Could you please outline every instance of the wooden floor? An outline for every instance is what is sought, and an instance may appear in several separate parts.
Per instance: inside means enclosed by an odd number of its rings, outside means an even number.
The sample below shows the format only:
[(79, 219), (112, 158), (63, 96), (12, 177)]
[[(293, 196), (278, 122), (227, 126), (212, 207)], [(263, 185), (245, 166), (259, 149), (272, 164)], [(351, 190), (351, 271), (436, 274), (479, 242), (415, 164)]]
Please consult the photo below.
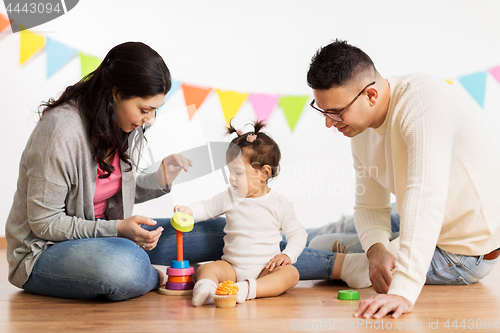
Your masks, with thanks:
[[(337, 292), (348, 287), (342, 283), (330, 283), (323, 281), (302, 281), (293, 289), (279, 297), (247, 301), (231, 309), (218, 309), (213, 306), (191, 307), (190, 297), (164, 296), (153, 291), (136, 299), (120, 302), (68, 300), (29, 294), (10, 285), (7, 280), (7, 265), (4, 250), (0, 250), (0, 333), (23, 332), (218, 332), (283, 332), (292, 331), (323, 332), (365, 332), (385, 330), (411, 332), (479, 332), (500, 332), (500, 265), (486, 278), (478, 284), (466, 286), (425, 286), (413, 312), (393, 321), (389, 316), (379, 320), (364, 320), (351, 317), (359, 301), (341, 301), (336, 299)], [(375, 295), (372, 288), (359, 290), (362, 299)], [(445, 327), (447, 320), (449, 329)]]

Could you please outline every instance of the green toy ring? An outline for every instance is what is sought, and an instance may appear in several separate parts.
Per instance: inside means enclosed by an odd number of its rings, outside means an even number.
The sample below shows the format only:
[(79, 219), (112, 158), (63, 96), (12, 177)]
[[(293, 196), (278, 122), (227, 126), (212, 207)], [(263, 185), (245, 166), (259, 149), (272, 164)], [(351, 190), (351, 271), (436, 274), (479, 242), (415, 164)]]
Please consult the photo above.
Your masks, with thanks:
[(356, 300), (360, 299), (359, 292), (354, 290), (343, 290), (338, 292), (338, 296), (337, 298), (341, 300)]

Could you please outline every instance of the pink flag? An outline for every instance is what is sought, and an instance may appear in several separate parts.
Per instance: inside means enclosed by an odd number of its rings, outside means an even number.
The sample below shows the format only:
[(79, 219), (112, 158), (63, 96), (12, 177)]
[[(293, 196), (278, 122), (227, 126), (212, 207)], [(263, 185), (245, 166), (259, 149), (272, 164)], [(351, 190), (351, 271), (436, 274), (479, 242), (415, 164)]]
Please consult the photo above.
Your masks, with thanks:
[(280, 95), (273, 95), (253, 93), (249, 95), (248, 99), (252, 105), (258, 120), (267, 120), (274, 109), (278, 103), (280, 99)]
[(500, 66), (497, 66), (497, 67), (490, 69), (489, 72), (500, 84)]

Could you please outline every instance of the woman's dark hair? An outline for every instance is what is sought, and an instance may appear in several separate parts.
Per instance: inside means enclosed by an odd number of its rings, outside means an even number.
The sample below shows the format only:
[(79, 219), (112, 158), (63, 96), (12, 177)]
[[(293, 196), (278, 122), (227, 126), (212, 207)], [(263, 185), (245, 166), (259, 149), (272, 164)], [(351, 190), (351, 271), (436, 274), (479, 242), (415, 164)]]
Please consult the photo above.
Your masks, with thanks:
[(234, 128), (230, 122), (230, 124), (227, 129), (227, 134), (237, 133), (238, 136), (232, 140), (230, 145), (226, 153), (226, 161), (233, 161), (241, 151), (241, 153), (245, 161), (249, 163), (254, 169), (259, 170), (265, 165), (269, 165), (273, 169), (269, 179), (276, 177), (279, 173), (279, 164), (281, 157), (281, 153), (278, 144), (270, 137), (266, 134), (260, 131), (266, 126), (263, 120), (257, 121), (253, 124), (254, 131), (243, 134)]
[(147, 98), (162, 94), (167, 94), (171, 87), (171, 78), (170, 73), (161, 56), (150, 47), (140, 42), (128, 42), (116, 46), (110, 50), (102, 62), (96, 70), (87, 75), (77, 83), (68, 87), (57, 100), (51, 99), (40, 106), (44, 108), (41, 117), (50, 110), (66, 103), (71, 103), (77, 106), (80, 112), (89, 125), (88, 130), (89, 135), (95, 145), (95, 158), (99, 166), (105, 173), (101, 178), (107, 178), (114, 170), (111, 164), (106, 163), (105, 160), (109, 153), (118, 150), (119, 157), (130, 167), (126, 171), (130, 171), (132, 166), (128, 150), (129, 133), (123, 132), (118, 126), (116, 119), (113, 100), (113, 87), (123, 100), (136, 97)]
[(360, 49), (347, 43), (347, 42), (338, 39), (328, 45), (319, 49), (316, 54), (312, 57), (311, 62), (307, 76), (308, 85), (313, 89), (318, 90), (325, 90), (339, 86), (344, 86), (361, 74), (368, 72), (375, 74), (376, 70), (372, 60), (367, 54)]

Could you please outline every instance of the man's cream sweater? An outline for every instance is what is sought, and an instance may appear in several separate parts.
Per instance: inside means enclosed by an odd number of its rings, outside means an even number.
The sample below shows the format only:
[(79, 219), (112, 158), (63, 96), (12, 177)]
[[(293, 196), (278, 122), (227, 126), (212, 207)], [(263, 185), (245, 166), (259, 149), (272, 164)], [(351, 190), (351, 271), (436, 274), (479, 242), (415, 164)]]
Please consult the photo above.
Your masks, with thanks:
[(397, 209), (401, 216), (400, 246), (389, 294), (402, 295), (414, 304), (424, 283), (436, 246), (450, 253), (468, 255), (483, 255), (500, 247), (500, 153), (479, 122), (474, 110), (455, 88), (440, 79), (425, 74), (413, 74), (405, 76), (388, 79), (391, 89), (390, 103), (384, 124), (377, 129), (369, 128), (352, 139), (352, 150), (357, 176), (357, 192), (355, 208), (355, 223), (363, 247), (366, 252), (374, 243), (382, 243), (387, 247), (391, 233), (390, 224), (390, 192), (396, 196)]

